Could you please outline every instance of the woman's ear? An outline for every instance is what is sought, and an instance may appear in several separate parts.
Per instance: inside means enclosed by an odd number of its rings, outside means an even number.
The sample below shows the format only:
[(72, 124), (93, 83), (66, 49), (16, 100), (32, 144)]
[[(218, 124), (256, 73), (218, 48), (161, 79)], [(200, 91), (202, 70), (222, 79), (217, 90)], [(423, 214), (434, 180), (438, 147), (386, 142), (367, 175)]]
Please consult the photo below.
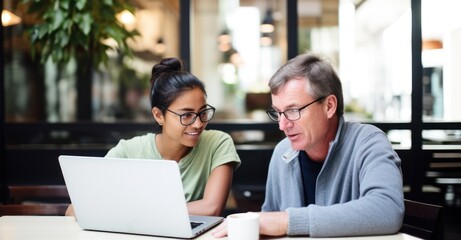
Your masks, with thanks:
[(152, 108), (151, 112), (154, 118), (159, 125), (162, 125), (163, 123), (163, 114), (161, 110), (159, 108), (155, 107), (153, 108)]
[(327, 110), (327, 114), (328, 118), (332, 118), (336, 113), (337, 105), (337, 99), (335, 95), (330, 95), (326, 97)]

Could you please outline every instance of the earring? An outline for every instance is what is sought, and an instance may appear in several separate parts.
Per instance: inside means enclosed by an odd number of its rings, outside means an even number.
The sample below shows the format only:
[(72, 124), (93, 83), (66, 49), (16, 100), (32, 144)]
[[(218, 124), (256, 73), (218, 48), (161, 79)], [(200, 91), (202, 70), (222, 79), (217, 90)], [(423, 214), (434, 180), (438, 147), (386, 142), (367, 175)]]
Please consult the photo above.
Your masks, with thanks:
[(162, 126), (162, 123), (158, 122), (159, 126)]

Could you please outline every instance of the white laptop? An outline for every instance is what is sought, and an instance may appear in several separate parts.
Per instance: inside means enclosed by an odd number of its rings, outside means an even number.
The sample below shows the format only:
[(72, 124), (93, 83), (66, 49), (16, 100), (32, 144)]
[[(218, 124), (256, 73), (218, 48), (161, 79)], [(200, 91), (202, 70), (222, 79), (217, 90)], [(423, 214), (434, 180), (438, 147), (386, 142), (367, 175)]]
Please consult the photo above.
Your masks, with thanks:
[(178, 165), (175, 161), (163, 160), (129, 159), (60, 155), (59, 161), (64, 178), (78, 223), (82, 229), (113, 232), (183, 238), (193, 238), (223, 221), (223, 217), (201, 216), (189, 216), (187, 208)]

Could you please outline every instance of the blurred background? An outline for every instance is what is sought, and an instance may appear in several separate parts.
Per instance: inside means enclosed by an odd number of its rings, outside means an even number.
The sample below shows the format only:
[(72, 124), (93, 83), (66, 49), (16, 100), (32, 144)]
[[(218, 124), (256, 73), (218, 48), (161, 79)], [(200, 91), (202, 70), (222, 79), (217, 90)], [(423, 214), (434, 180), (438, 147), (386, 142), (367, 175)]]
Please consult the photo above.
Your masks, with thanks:
[[(461, 0), (178, 0), (120, 0), (91, 2), (98, 11), (85, 11), (86, 1), (25, 1), (2, 0), (2, 48), (0, 98), (2, 129), (0, 164), (0, 197), (7, 198), (6, 186), (17, 184), (63, 184), (56, 156), (63, 153), (73, 153), (93, 155), (103, 154), (121, 138), (126, 138), (150, 130), (152, 120), (149, 101), (149, 80), (152, 67), (164, 57), (178, 57), (185, 61), (185, 67), (205, 83), (208, 93), (208, 103), (218, 110), (209, 127), (230, 132), (240, 152), (263, 148), (268, 159), (274, 144), (284, 136), (264, 113), (271, 103), (267, 83), (272, 74), (286, 61), (303, 52), (314, 52), (326, 56), (336, 68), (343, 84), (346, 120), (369, 122), (385, 130), (402, 160), (405, 189), (414, 198), (456, 208), (454, 219), (459, 219), (461, 205), (461, 108), (457, 105), (461, 100)], [(78, 44), (88, 37), (97, 45), (105, 44), (104, 52), (90, 46), (77, 47), (75, 56), (66, 61), (40, 61), (44, 48), (38, 39), (48, 33), (58, 33), (53, 40)], [(68, 50), (58, 44), (47, 49), (55, 50), (55, 57), (65, 57)], [(68, 34), (69, 21), (74, 21), (82, 35), (78, 36)], [(139, 33), (125, 42), (120, 40), (128, 32)], [(82, 15), (70, 20), (71, 8)], [(104, 30), (112, 34), (100, 36), (93, 32)], [(44, 9), (52, 10), (52, 14), (36, 14)], [(105, 64), (93, 60), (106, 59)], [(460, 222), (446, 221), (454, 226)], [(45, 18), (55, 19), (46, 23)], [(31, 2), (39, 3), (31, 8)]]
[[(256, 111), (269, 107), (267, 82), (276, 69), (287, 61), (287, 5), (285, 1), (249, 0), (190, 1), (190, 32), (187, 37), (180, 29), (180, 0), (133, 0), (129, 3), (136, 8), (132, 15), (128, 12), (120, 13), (118, 19), (127, 29), (136, 29), (141, 34), (127, 43), (134, 52), (135, 58), (126, 57), (115, 51), (110, 52), (110, 65), (94, 72), (91, 81), (91, 92), (83, 93), (81, 97), (91, 98), (91, 114), (87, 114), (92, 121), (120, 121), (125, 120), (150, 121), (148, 94), (150, 70), (162, 57), (180, 57), (180, 39), (186, 37), (190, 39), (190, 56), (187, 63), (194, 74), (206, 83), (209, 94), (209, 103), (217, 107), (220, 117), (225, 119), (266, 117)], [(326, 55), (336, 66), (344, 85), (347, 117), (352, 119), (379, 121), (410, 121), (412, 82), (411, 36), (412, 32), (410, 0), (298, 0), (297, 5), (297, 52), (310, 51)], [(78, 63), (72, 62), (64, 69), (58, 69), (49, 61), (44, 71), (36, 60), (31, 58), (30, 47), (23, 28), (36, 24), (36, 18), (27, 13), (27, 7), (15, 1), (4, 0), (2, 13), (4, 60), (3, 70), (5, 81), (6, 121), (32, 121), (65, 122), (77, 121), (77, 82), (87, 80), (76, 78), (75, 70)], [(461, 69), (454, 67), (461, 61), (460, 46), (461, 16), (457, 13), (461, 6), (461, 2), (454, 0), (421, 0), (422, 62), (424, 70), (423, 87), (423, 117), (425, 121), (461, 121), (461, 110), (454, 103), (461, 101), (457, 93)]]

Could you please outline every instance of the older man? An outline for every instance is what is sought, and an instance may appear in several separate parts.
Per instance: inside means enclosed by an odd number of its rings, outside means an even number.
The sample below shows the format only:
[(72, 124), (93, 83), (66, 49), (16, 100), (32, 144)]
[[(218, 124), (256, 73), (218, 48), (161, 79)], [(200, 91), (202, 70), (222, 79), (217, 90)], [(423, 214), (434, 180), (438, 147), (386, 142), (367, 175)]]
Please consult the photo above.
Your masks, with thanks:
[[(396, 233), (401, 227), (404, 211), (402, 180), (399, 158), (384, 132), (372, 125), (344, 121), (343, 113), (344, 106), (341, 82), (334, 69), (327, 61), (313, 54), (302, 54), (291, 60), (279, 69), (269, 81), (272, 99), (272, 108), (266, 112), (271, 119), (278, 122), (280, 130), (284, 131), (286, 137), (275, 148), (269, 169), (266, 190), (266, 195), (260, 216), (260, 234), (275, 236), (286, 235), (309, 235), (313, 237), (327, 237), (389, 234)], [(226, 234), (226, 230), (223, 226), (214, 232), (214, 236), (220, 237)]]

